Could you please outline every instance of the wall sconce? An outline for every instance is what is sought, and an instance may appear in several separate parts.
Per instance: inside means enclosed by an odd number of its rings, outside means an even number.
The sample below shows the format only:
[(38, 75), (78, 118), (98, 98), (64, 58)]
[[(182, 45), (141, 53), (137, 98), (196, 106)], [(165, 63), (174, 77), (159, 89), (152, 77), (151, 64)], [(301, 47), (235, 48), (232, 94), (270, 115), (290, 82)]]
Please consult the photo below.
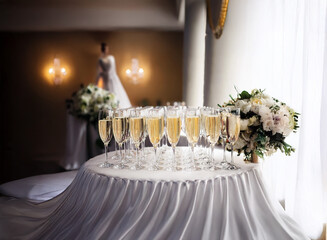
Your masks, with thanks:
[(62, 82), (64, 77), (67, 73), (65, 68), (60, 66), (60, 59), (58, 58), (54, 58), (53, 68), (52, 66), (49, 70), (49, 73), (52, 78), (54, 84), (57, 85), (61, 84)]
[(132, 60), (132, 64), (131, 69), (127, 69), (126, 72), (127, 77), (131, 78), (133, 83), (136, 84), (138, 84), (138, 80), (141, 78), (143, 78), (144, 72), (143, 68), (139, 68), (139, 63), (138, 59), (134, 58)]

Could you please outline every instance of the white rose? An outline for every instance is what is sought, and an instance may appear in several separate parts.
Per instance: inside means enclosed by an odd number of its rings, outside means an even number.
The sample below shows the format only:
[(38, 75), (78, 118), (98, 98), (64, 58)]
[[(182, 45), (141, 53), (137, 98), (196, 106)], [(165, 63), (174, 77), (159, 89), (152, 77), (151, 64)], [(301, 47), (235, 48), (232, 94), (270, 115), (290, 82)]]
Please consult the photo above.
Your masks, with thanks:
[(266, 95), (264, 97), (263, 95), (262, 104), (268, 107), (270, 107), (274, 105), (275, 103), (275, 102), (270, 96)]
[(251, 104), (247, 101), (243, 100), (239, 100), (235, 103), (235, 107), (240, 108), (241, 111), (246, 114), (247, 113), (249, 112), (251, 108)]
[(248, 129), (249, 121), (248, 119), (244, 119), (246, 120), (241, 119), (240, 124), (240, 130), (243, 131), (247, 130)]
[(271, 111), (268, 107), (264, 106), (261, 106), (259, 109), (258, 114), (260, 115), (261, 119), (260, 121), (262, 122), (263, 128), (266, 131), (273, 131), (273, 134), (275, 134), (274, 131), (274, 120), (273, 115)]
[(89, 95), (82, 95), (81, 97), (81, 101), (86, 103), (88, 106), (91, 100), (91, 96)]

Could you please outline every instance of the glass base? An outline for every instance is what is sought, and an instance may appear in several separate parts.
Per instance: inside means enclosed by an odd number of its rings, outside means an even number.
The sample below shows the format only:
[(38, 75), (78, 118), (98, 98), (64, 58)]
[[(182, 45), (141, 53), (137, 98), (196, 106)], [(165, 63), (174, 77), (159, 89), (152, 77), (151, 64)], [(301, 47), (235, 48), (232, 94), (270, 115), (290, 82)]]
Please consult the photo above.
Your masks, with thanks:
[(194, 171), (203, 170), (197, 166), (192, 165), (188, 167), (187, 167), (184, 169), (182, 170), (187, 171)]
[(140, 170), (144, 168), (143, 166), (139, 165), (133, 165), (129, 168), (132, 170)]
[(118, 164), (113, 165), (113, 168), (116, 169), (124, 169), (127, 167), (122, 163)]
[(130, 155), (126, 154), (125, 157), (127, 160), (131, 160), (134, 159), (132, 155)]
[(117, 152), (110, 158), (113, 160), (119, 160), (119, 154)]
[(112, 168), (113, 166), (114, 165), (108, 162), (102, 162), (104, 163), (100, 163), (98, 166), (98, 167), (103, 168)]
[(233, 164), (226, 162), (221, 162), (218, 167), (220, 168), (218, 169), (229, 170), (237, 170), (241, 168)]
[(150, 171), (158, 171), (159, 169), (159, 167), (155, 165), (151, 166), (147, 169)]
[(181, 171), (186, 170), (186, 168), (184, 169), (180, 167), (176, 167), (170, 166), (164, 169), (167, 171), (173, 172), (176, 171)]

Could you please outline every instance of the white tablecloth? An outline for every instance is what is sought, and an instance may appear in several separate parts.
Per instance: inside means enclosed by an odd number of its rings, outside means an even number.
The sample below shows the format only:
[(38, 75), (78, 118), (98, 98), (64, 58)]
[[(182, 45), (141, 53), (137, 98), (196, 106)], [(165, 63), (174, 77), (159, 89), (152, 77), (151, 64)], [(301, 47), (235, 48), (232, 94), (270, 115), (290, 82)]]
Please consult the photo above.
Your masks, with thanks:
[[(102, 153), (102, 149), (96, 145), (96, 141), (99, 136), (95, 127), (84, 119), (78, 118), (72, 115), (67, 112), (66, 116), (67, 120), (66, 125), (67, 132), (66, 137), (66, 144), (65, 155), (60, 164), (64, 169), (69, 170), (79, 169), (88, 159)], [(114, 146), (110, 148), (114, 149)]]
[(294, 221), (285, 214), (278, 202), (272, 201), (264, 186), (258, 165), (238, 162), (242, 169), (235, 171), (206, 171), (180, 172), (119, 170), (98, 168), (97, 165), (102, 161), (104, 156), (100, 155), (85, 163), (68, 189), (56, 198), (40, 204), (34, 204), (26, 201), (4, 197), (0, 198), (0, 236), (4, 239), (12, 238), (31, 239), (194, 239), (224, 239), (228, 240), (247, 239), (308, 239)]

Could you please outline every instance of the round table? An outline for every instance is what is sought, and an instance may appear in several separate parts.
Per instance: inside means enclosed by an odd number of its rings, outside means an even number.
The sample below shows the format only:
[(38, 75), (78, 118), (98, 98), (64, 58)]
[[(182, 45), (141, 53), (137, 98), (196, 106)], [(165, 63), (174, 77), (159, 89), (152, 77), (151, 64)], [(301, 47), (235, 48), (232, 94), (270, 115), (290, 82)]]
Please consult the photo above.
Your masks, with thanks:
[(79, 171), (72, 184), (58, 197), (40, 204), (36, 204), (16, 199), (0, 198), (0, 235), (9, 238), (38, 239), (207, 239), (308, 239), (294, 221), (286, 215), (277, 201), (272, 201), (263, 184), (259, 164), (246, 164), (238, 157), (237, 164), (242, 168), (232, 171), (180, 171), (172, 172), (162, 171), (132, 170), (125, 169), (121, 170), (99, 168), (98, 165), (103, 161), (104, 155), (100, 155), (86, 162)]

